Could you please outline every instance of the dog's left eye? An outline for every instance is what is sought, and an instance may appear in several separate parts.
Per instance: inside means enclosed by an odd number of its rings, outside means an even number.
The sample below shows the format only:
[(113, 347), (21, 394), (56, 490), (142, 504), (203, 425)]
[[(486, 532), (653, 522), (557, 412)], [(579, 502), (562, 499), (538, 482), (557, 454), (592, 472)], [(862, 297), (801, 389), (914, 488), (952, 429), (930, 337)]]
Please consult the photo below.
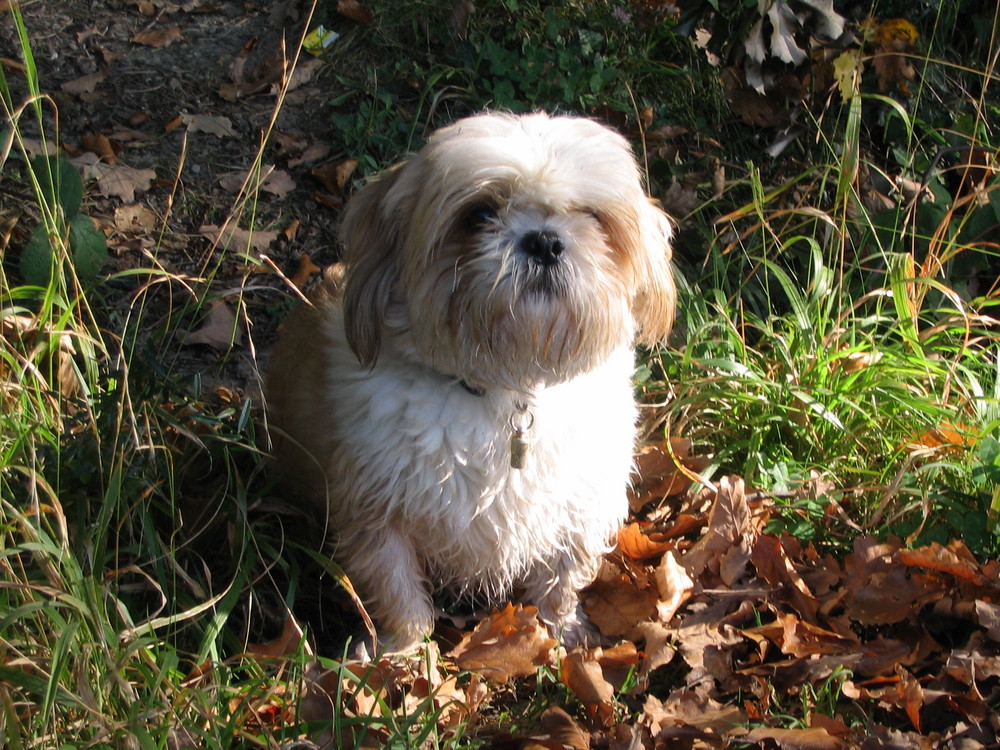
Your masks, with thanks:
[(464, 223), (467, 229), (471, 231), (476, 231), (494, 222), (498, 217), (497, 211), (494, 207), (484, 204), (474, 206), (465, 213)]

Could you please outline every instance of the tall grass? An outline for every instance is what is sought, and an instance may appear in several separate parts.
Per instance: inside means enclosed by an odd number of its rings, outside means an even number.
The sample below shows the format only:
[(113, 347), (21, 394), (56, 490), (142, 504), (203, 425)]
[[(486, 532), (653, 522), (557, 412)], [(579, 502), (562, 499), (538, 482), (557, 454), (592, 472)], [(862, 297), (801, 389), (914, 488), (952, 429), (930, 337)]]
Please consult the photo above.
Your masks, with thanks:
[[(821, 147), (809, 151), (814, 166), (776, 185), (766, 185), (752, 164), (737, 191), (752, 198), (713, 222), (714, 240), (703, 264), (682, 287), (679, 322), (684, 338), (682, 350), (660, 358), (668, 382), (674, 383), (670, 428), (690, 434), (715, 454), (710, 472), (735, 471), (766, 490), (784, 493), (796, 487), (810, 488), (782, 521), (800, 535), (825, 537), (891, 531), (918, 540), (963, 537), (984, 554), (997, 550), (996, 524), (989, 519), (991, 496), (978, 490), (971, 476), (983, 460), (982, 449), (998, 433), (1000, 370), (995, 274), (982, 291), (972, 292), (966, 280), (969, 268), (985, 270), (1000, 249), (994, 241), (1000, 197), (996, 180), (971, 192), (955, 192), (925, 161), (917, 134), (927, 126), (887, 96), (862, 94), (856, 83), (854, 92), (841, 107), (830, 107), (814, 125)], [(862, 107), (879, 110), (903, 132), (899, 170), (914, 183), (928, 185), (922, 200), (867, 201), (865, 176), (882, 168), (864, 153)], [(988, 129), (980, 128), (963, 140), (963, 148), (991, 148)], [(992, 105), (982, 97), (976, 104), (977, 122)], [(992, 68), (974, 73), (985, 82), (993, 78)], [(920, 112), (920, 97), (909, 106)]]

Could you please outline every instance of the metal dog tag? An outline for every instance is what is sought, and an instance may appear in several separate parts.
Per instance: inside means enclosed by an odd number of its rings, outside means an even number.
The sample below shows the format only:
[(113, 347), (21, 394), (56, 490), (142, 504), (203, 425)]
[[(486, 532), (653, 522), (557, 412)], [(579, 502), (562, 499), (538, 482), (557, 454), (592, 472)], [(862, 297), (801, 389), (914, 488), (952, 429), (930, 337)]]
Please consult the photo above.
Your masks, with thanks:
[(529, 445), (524, 435), (524, 431), (519, 428), (515, 428), (510, 438), (510, 466), (515, 469), (522, 469), (525, 464), (525, 460)]
[(514, 469), (522, 469), (525, 464), (526, 458), (530, 445), (527, 435), (533, 424), (534, 418), (524, 403), (517, 403), (516, 412), (512, 414), (509, 423), (511, 434), (509, 443), (510, 459), (510, 466)]

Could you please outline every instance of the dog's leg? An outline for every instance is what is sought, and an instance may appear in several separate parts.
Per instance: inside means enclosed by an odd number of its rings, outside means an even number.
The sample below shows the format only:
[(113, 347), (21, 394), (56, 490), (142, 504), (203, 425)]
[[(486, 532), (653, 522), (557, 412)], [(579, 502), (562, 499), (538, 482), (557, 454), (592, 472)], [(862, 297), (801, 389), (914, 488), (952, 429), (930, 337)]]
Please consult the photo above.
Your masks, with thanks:
[(353, 535), (340, 551), (344, 570), (359, 593), (378, 629), (381, 651), (387, 647), (392, 652), (403, 652), (411, 650), (433, 631), (435, 615), (429, 584), (423, 574), (423, 565), (408, 539), (392, 527), (375, 532)]
[(587, 619), (580, 606), (578, 592), (595, 578), (602, 557), (579, 550), (575, 553), (568, 551), (544, 564), (539, 563), (527, 578), (528, 583), (525, 590), (525, 599), (538, 607), (540, 619), (548, 625), (566, 646), (585, 645), (599, 645), (601, 641), (600, 633)]

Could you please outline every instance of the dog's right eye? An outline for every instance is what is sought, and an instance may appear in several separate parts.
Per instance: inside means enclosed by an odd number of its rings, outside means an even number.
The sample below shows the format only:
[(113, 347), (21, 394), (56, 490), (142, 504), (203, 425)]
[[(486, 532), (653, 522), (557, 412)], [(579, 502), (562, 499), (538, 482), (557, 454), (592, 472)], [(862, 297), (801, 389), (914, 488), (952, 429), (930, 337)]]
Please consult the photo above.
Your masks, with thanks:
[(494, 222), (498, 216), (497, 211), (494, 207), (485, 204), (481, 204), (472, 207), (466, 212), (464, 220), (465, 227), (470, 231), (477, 231)]

